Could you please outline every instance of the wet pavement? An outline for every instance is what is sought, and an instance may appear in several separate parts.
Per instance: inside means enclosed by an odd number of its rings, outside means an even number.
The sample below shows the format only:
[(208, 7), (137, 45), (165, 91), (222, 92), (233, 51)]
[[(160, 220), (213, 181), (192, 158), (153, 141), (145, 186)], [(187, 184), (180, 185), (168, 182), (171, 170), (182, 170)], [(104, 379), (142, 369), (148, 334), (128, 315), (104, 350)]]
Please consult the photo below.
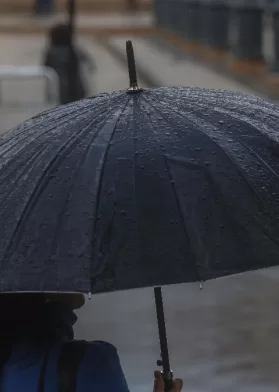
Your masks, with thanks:
[[(185, 384), (184, 391), (201, 392), (253, 392), (274, 392), (279, 390), (279, 284), (279, 267), (268, 271), (248, 273), (205, 283), (204, 288), (200, 292), (198, 283), (164, 288), (165, 307), (172, 368), (177, 376), (183, 377)], [(80, 319), (76, 329), (78, 338), (110, 341), (117, 346), (130, 387), (133, 392), (152, 391), (152, 375), (159, 357), (159, 347), (152, 289), (146, 289), (95, 296), (79, 311)]]
[[(7, 81), (3, 82), (1, 88), (2, 96), (2, 100), (0, 108), (0, 132), (3, 132), (36, 114), (50, 107), (44, 103), (44, 84), (43, 80), (29, 81), (31, 80), (20, 81)], [(83, 38), (79, 40), (79, 45), (86, 50), (96, 64), (96, 73), (92, 74), (85, 67), (84, 72), (89, 88), (90, 96), (104, 91), (108, 92), (128, 88), (128, 76), (126, 68), (98, 43), (95, 40)], [(18, 65), (22, 66), (39, 65), (42, 63), (43, 55), (46, 44), (46, 39), (42, 36), (15, 36), (4, 35), (0, 37), (0, 45), (3, 55), (0, 60), (0, 65)], [(141, 86), (146, 87), (145, 83), (139, 79)]]

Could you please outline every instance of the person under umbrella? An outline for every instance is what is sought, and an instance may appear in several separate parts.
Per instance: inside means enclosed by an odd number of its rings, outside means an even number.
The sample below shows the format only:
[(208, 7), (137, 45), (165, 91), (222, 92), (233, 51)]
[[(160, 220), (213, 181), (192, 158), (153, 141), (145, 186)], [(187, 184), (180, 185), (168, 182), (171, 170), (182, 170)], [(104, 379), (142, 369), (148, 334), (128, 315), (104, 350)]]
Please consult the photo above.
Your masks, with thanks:
[[(156, 306), (162, 362), (164, 387), (167, 392), (173, 388), (173, 377), (170, 367), (161, 287), (165, 285), (203, 281), (247, 271), (274, 266), (279, 264), (279, 140), (278, 136), (279, 112), (277, 105), (256, 97), (234, 92), (180, 87), (141, 89), (137, 82), (135, 64), (131, 42), (127, 42), (130, 88), (125, 91), (102, 94), (42, 113), (3, 135), (0, 140), (1, 167), (0, 172), (0, 292), (75, 292), (93, 294), (153, 286)], [(162, 379), (156, 380), (156, 388), (162, 386)]]
[[(84, 296), (80, 294), (73, 295), (69, 294), (0, 294), (1, 325), (0, 330), (0, 342), (1, 392), (13, 392), (22, 391), (31, 392), (84, 392), (88, 391), (109, 392), (128, 392), (128, 388), (116, 350), (112, 345), (104, 342), (76, 342), (73, 346), (73, 324), (78, 320), (73, 311), (84, 305)], [(160, 372), (155, 372), (154, 392), (164, 392), (164, 382)], [(172, 392), (181, 392), (183, 383), (178, 379), (174, 384)], [(67, 385), (71, 385), (71, 389), (67, 389)]]

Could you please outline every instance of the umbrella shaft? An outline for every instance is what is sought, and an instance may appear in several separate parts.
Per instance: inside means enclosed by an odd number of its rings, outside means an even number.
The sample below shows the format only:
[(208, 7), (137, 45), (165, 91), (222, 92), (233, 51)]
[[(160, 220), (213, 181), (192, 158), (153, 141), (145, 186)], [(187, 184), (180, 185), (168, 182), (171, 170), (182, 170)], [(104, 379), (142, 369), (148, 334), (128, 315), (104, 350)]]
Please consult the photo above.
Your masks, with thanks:
[(162, 294), (162, 290), (161, 287), (155, 287), (154, 290), (155, 302), (156, 306), (157, 318), (159, 334), (161, 353), (162, 362), (163, 370), (164, 377), (167, 379), (171, 379), (171, 374), (169, 356), (167, 338), (165, 322), (163, 302)]

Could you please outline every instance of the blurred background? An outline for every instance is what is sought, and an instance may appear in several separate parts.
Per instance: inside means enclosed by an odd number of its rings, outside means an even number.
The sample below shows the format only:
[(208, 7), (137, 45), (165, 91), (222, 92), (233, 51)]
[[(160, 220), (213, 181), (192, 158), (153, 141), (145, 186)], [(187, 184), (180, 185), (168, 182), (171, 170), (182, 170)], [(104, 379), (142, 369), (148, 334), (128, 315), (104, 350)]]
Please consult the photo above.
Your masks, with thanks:
[[(256, 95), (277, 102), (279, 98), (279, 0), (76, 0), (76, 10), (74, 44), (84, 54), (80, 58), (80, 73), (85, 86), (84, 95), (94, 95), (101, 92), (128, 88), (128, 74), (126, 69), (125, 40), (132, 39), (136, 56), (139, 84), (143, 87), (169, 86), (180, 85), (234, 90)], [(185, 379), (185, 391), (204, 392), (253, 392), (279, 392), (279, 270), (277, 268), (206, 283), (202, 292), (197, 285), (182, 285), (165, 289), (166, 313), (172, 364), (176, 375)], [(0, 131), (3, 132), (35, 114), (59, 104), (60, 73), (46, 62), (46, 54), (51, 44), (50, 32), (53, 26), (68, 21), (68, 5), (66, 0), (0, 0)], [(79, 312), (80, 318), (76, 328), (78, 338), (109, 340), (118, 347), (132, 392), (151, 391), (153, 371), (159, 358), (159, 346), (154, 307), (150, 290), (140, 290), (126, 293), (96, 296)]]

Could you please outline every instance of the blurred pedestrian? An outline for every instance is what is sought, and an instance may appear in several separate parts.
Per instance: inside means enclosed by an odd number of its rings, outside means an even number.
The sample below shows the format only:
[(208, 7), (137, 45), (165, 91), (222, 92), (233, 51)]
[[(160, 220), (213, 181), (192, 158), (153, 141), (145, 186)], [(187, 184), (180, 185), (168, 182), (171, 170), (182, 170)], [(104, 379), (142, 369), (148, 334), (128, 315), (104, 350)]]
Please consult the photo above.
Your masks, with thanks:
[(53, 69), (57, 73), (59, 80), (60, 104), (64, 104), (84, 98), (92, 92), (87, 89), (88, 81), (85, 80), (85, 75), (83, 71), (83, 65), (86, 65), (90, 70), (92, 72), (96, 70), (95, 64), (86, 52), (83, 51), (73, 43), (70, 41), (72, 40), (68, 24), (58, 24), (51, 29), (49, 35), (49, 44), (43, 60), (43, 64)]
[(139, 7), (138, 2), (138, 0), (127, 0), (127, 2), (128, 10), (133, 12), (137, 11)]
[(51, 15), (54, 11), (54, 0), (35, 0), (34, 9), (35, 14), (39, 16)]

